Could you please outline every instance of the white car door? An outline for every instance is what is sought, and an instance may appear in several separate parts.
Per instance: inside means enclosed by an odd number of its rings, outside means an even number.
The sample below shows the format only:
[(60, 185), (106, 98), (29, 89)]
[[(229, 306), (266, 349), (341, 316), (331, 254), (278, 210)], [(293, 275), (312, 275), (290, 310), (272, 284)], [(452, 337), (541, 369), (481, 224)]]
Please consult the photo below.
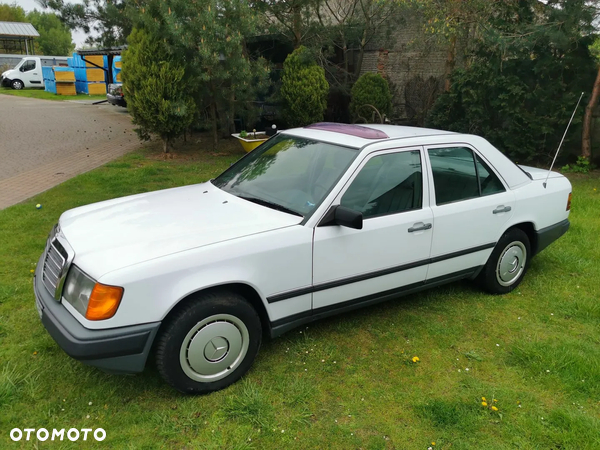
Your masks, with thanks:
[(22, 72), (22, 79), (25, 87), (42, 87), (42, 73), (41, 68), (39, 62), (34, 59), (25, 60), (19, 70)]
[(431, 262), (427, 276), (428, 282), (437, 278), (452, 275), (460, 276), (470, 271), (473, 272), (486, 262), (495, 245), (505, 230), (506, 224), (513, 214), (515, 205), (514, 193), (507, 187), (500, 177), (473, 148), (466, 145), (427, 146), (426, 150), (433, 185), (430, 191), (434, 225), (431, 253)]
[(428, 183), (423, 183), (423, 149), (415, 148), (389, 150), (368, 155), (333, 203), (363, 213), (363, 229), (354, 229), (337, 225), (315, 227), (314, 235), (313, 260), (313, 310), (317, 312), (349, 305), (374, 301), (422, 286), (426, 277), (432, 231), (432, 214), (428, 202)]

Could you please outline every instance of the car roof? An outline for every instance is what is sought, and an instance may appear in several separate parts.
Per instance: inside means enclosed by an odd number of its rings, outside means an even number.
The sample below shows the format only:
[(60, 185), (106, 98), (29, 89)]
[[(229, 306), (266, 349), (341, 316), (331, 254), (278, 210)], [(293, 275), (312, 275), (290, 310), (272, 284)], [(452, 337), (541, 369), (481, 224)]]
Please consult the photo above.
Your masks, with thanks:
[(315, 140), (357, 149), (362, 149), (367, 146), (374, 149), (381, 149), (386, 147), (371, 144), (384, 144), (389, 141), (406, 140), (406, 145), (424, 145), (419, 139), (427, 136), (428, 145), (442, 145), (446, 144), (459, 145), (466, 143), (475, 147), (488, 163), (493, 166), (511, 189), (515, 188), (530, 182), (529, 177), (514, 163), (485, 139), (479, 136), (425, 128), (390, 125), (368, 124), (353, 125), (323, 122), (301, 128), (297, 128), (281, 131), (282, 134)]
[(405, 126), (373, 124), (365, 124), (355, 125), (323, 122), (314, 124), (301, 128), (295, 128), (282, 131), (285, 134), (317, 140), (348, 147), (361, 148), (369, 144), (393, 139), (410, 138), (438, 135), (450, 135), (456, 133), (434, 129)]

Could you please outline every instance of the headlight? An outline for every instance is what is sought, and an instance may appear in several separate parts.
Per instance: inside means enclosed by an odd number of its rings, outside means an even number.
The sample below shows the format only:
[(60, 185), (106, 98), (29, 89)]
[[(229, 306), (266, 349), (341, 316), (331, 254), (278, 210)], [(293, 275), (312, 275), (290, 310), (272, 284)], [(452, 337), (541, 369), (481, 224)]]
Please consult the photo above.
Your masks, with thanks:
[(96, 282), (87, 275), (76, 266), (72, 264), (63, 289), (63, 297), (68, 302), (81, 314), (89, 320), (103, 320), (112, 317), (116, 312), (120, 303), (124, 290), (120, 287), (104, 285)]
[(72, 305), (82, 316), (86, 315), (89, 302), (89, 298), (96, 283), (76, 266), (72, 264), (63, 289), (63, 298)]

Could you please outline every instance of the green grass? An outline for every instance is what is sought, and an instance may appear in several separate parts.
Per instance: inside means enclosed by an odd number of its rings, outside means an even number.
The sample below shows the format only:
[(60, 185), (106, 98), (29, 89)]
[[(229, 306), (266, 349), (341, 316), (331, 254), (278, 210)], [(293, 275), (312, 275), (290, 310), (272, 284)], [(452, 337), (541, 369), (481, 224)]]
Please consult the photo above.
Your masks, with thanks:
[[(182, 396), (164, 384), (151, 364), (143, 374), (133, 377), (108, 375), (70, 359), (46, 333), (35, 312), (30, 272), (42, 251), (48, 231), (65, 209), (114, 197), (198, 182), (215, 176), (242, 154), (231, 151), (215, 154), (197, 150), (166, 161), (149, 151), (137, 151), (0, 213), (0, 448), (32, 448), (33, 442), (12, 443), (7, 435), (12, 427), (80, 428), (103, 427), (108, 435), (104, 443), (86, 442), (89, 448), (309, 449), (313, 448), (426, 449), (434, 442), (437, 449), (600, 449), (600, 310), (598, 299), (600, 279), (600, 174), (571, 175), (574, 188), (572, 228), (566, 235), (534, 259), (526, 279), (517, 290), (506, 296), (488, 296), (468, 282), (453, 284), (309, 325), (264, 343), (254, 367), (242, 381), (221, 392), (201, 397)], [(40, 444), (48, 448), (72, 448), (69, 441)], [(483, 397), (499, 411), (480, 405)]]
[(14, 90), (10, 88), (0, 87), (0, 94), (39, 99), (60, 101), (73, 100), (90, 100), (95, 101), (102, 100), (106, 100), (106, 95), (93, 95), (81, 94), (74, 96), (68, 96), (56, 95), (52, 93), (44, 91), (43, 89), (32, 89)]

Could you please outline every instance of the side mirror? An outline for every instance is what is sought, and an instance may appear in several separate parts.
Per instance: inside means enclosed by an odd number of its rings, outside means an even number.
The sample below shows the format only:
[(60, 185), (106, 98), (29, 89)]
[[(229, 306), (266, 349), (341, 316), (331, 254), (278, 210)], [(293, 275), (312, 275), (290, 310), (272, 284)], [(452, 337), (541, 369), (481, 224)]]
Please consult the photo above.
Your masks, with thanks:
[(331, 207), (319, 225), (320, 226), (326, 226), (337, 225), (355, 229), (363, 229), (363, 217), (362, 213), (340, 205), (336, 205)]

